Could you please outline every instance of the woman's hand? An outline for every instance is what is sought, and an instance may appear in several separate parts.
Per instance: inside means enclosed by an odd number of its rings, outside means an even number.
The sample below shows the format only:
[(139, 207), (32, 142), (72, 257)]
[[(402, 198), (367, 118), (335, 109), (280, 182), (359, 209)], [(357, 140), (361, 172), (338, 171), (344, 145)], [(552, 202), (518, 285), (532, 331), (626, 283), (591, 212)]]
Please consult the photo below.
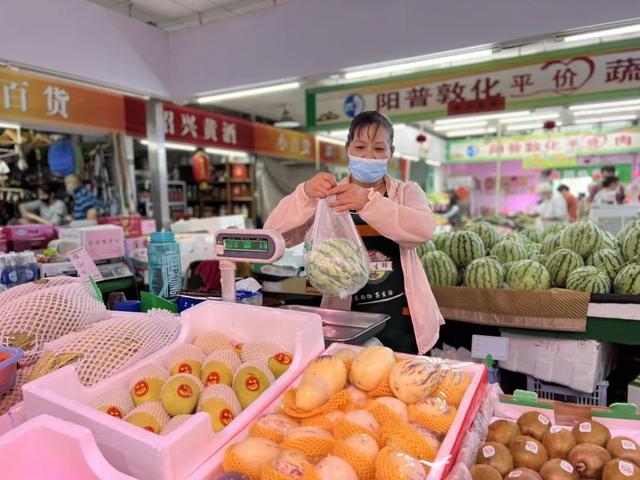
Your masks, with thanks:
[(335, 201), (329, 205), (337, 212), (355, 211), (358, 212), (363, 209), (369, 200), (368, 196), (369, 194), (368, 190), (361, 187), (353, 183), (337, 185), (329, 191), (328, 194), (337, 196)]
[(331, 189), (337, 185), (336, 178), (331, 174), (326, 172), (322, 172), (317, 174), (311, 179), (305, 183), (304, 190), (308, 197), (318, 199), (324, 199), (328, 196)]

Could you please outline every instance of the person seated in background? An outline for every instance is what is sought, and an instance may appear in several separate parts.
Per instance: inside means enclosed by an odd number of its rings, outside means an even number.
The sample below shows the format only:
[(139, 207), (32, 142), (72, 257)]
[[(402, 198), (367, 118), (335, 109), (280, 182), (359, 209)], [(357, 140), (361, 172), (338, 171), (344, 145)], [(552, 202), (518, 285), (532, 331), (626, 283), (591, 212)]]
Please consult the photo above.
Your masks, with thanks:
[(578, 201), (576, 197), (571, 193), (569, 187), (563, 184), (556, 189), (564, 198), (566, 202), (569, 219), (570, 222), (576, 222), (578, 218)]
[(22, 219), (28, 223), (49, 224), (58, 226), (62, 224), (68, 213), (65, 203), (56, 196), (54, 187), (50, 185), (43, 185), (38, 188), (38, 198), (39, 199), (19, 204), (19, 212)]
[(563, 197), (558, 192), (554, 192), (552, 186), (548, 183), (543, 183), (538, 186), (538, 192), (541, 197), (541, 201), (537, 207), (537, 214), (540, 218), (543, 224), (548, 224), (564, 222), (568, 221), (568, 217), (567, 204)]
[(615, 196), (615, 203), (620, 204), (624, 204), (625, 195), (625, 191), (623, 186), (619, 183), (619, 179), (616, 175), (616, 167), (608, 165), (601, 168), (602, 180), (599, 185), (595, 185), (589, 189), (589, 201), (593, 203), (597, 194), (604, 188), (604, 182), (609, 178), (615, 177), (618, 184)]
[(613, 177), (609, 176), (604, 179), (602, 183), (602, 187), (597, 193), (594, 198), (592, 202), (593, 205), (613, 205), (618, 203), (618, 195), (620, 186), (618, 177), (614, 176)]
[(97, 220), (99, 203), (94, 194), (82, 184), (77, 176), (72, 174), (65, 177), (65, 187), (67, 191), (73, 198), (73, 204), (72, 216), (74, 220)]

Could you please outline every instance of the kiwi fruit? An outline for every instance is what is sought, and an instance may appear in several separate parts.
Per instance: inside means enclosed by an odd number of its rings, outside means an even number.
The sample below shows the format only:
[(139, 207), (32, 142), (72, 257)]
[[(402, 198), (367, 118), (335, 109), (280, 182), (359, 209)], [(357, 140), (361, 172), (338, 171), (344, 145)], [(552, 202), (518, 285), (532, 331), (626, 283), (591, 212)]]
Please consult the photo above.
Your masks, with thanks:
[(509, 450), (513, 458), (514, 464), (516, 468), (528, 468), (537, 471), (549, 460), (548, 454), (546, 448), (539, 441), (534, 438), (529, 436), (521, 435), (513, 439), (509, 445)]
[(611, 460), (611, 455), (602, 446), (587, 444), (580, 444), (573, 448), (566, 459), (572, 464), (579, 474), (582, 479), (599, 479), (605, 464)]
[(489, 442), (482, 445), (478, 453), (476, 464), (488, 465), (496, 469), (499, 473), (503, 477), (513, 469), (513, 460), (511, 454), (506, 446), (498, 442)]
[(481, 464), (479, 465), (475, 465), (471, 467), (470, 472), (473, 480), (503, 480), (502, 476), (494, 467), (487, 465)]
[(603, 470), (602, 480), (640, 480), (640, 468), (632, 463), (621, 459), (615, 459), (608, 462), (605, 466)]
[(640, 445), (629, 437), (618, 436), (611, 439), (607, 444), (606, 448), (613, 458), (617, 458), (631, 462), (640, 468)]
[(579, 480), (579, 476), (575, 468), (568, 462), (564, 460), (556, 458), (550, 460), (543, 465), (539, 473), (543, 480)]
[(542, 440), (542, 443), (545, 447), (551, 459), (566, 459), (570, 451), (576, 446), (576, 442), (571, 432), (568, 430), (556, 426), (551, 428), (550, 431), (545, 434)]
[(522, 435), (532, 437), (540, 442), (546, 433), (551, 429), (551, 420), (545, 415), (536, 411), (532, 411), (525, 413), (518, 418), (517, 423)]
[(510, 472), (505, 478), (507, 480), (542, 480), (542, 477), (536, 471), (526, 468), (519, 468)]
[(578, 423), (573, 427), (572, 432), (577, 444), (590, 444), (605, 447), (611, 438), (611, 435), (609, 429), (600, 423), (595, 421), (583, 421)]
[(514, 421), (500, 419), (490, 424), (488, 432), (487, 441), (493, 441), (501, 443), (506, 446), (508, 446), (512, 439), (522, 434), (518, 426)]

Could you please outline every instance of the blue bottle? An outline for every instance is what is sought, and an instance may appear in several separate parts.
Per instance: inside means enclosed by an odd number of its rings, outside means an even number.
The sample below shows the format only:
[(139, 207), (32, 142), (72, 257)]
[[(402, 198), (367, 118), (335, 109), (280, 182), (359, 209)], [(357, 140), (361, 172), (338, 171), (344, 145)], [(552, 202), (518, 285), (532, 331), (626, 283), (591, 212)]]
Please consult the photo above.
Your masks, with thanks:
[(182, 288), (183, 281), (180, 257), (180, 249), (178, 244), (175, 239), (175, 235), (171, 232), (156, 232), (151, 234), (151, 238), (147, 247), (148, 261), (149, 288), (151, 293), (166, 300), (174, 300), (178, 295)]
[(2, 271), (1, 278), (1, 283), (5, 285), (10, 288), (19, 284), (19, 267), (18, 269), (16, 254), (14, 253), (9, 253), (5, 258), (5, 265)]

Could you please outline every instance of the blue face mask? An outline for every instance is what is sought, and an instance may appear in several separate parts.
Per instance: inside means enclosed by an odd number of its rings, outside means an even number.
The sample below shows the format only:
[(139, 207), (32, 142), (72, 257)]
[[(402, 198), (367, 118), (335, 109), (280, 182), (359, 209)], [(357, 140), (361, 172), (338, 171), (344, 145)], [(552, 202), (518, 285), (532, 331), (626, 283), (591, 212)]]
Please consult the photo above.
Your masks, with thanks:
[(366, 185), (370, 185), (376, 183), (386, 174), (387, 170), (388, 159), (379, 160), (377, 159), (367, 159), (349, 155), (349, 170), (352, 176), (358, 181)]

